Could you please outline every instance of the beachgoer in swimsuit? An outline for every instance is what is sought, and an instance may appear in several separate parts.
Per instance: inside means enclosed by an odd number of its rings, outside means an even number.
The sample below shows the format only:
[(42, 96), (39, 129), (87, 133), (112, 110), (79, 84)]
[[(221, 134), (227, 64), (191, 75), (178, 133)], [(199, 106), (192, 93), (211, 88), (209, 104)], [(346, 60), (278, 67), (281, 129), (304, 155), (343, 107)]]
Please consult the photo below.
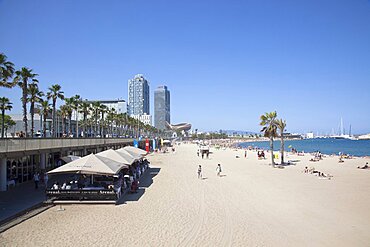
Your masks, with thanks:
[(202, 170), (201, 165), (199, 165), (198, 170), (198, 178), (202, 178)]
[(222, 172), (221, 166), (219, 163), (216, 169), (217, 172), (217, 176), (220, 176), (221, 171)]

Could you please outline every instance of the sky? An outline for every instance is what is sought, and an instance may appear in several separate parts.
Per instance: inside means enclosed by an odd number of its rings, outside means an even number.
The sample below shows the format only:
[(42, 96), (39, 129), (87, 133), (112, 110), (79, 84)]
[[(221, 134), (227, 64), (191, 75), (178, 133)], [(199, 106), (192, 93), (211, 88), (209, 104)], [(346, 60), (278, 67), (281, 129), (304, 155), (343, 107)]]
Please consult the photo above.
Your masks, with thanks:
[[(171, 123), (190, 122), (194, 129), (205, 130), (234, 129), (259, 132), (259, 116), (266, 112), (277, 111), (278, 117), (287, 120), (287, 131), (304, 133), (310, 131), (323, 134), (338, 130), (341, 116), (347, 131), (351, 123), (353, 133), (357, 134), (370, 132), (370, 0), (242, 0), (165, 1), (161, 0), (111, 0), (107, 1), (85, 0), (0, 0), (0, 49), (17, 68), (28, 67), (38, 74), (40, 88), (45, 91), (51, 84), (60, 84), (67, 97), (78, 94), (85, 99), (127, 99), (127, 81), (137, 74), (143, 74), (150, 83), (151, 114), (153, 110), (154, 89), (160, 85), (167, 85), (171, 93)], [(7, 96), (14, 104), (13, 114), (21, 112), (21, 90), (0, 88), (0, 96)]]

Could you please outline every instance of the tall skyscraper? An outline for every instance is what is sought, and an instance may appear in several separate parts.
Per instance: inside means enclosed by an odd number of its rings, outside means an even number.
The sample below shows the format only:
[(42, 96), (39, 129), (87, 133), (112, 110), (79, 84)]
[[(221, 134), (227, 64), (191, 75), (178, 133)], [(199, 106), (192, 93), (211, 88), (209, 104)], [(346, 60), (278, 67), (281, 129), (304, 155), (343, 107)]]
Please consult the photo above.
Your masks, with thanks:
[(155, 90), (154, 95), (154, 126), (159, 129), (163, 129), (162, 130), (166, 128), (165, 122), (171, 123), (170, 122), (170, 92), (167, 88), (167, 86), (160, 86)]
[(130, 116), (135, 115), (137, 115), (150, 114), (149, 99), (149, 84), (147, 80), (145, 79), (143, 75), (139, 74), (132, 79), (128, 81), (128, 112)]

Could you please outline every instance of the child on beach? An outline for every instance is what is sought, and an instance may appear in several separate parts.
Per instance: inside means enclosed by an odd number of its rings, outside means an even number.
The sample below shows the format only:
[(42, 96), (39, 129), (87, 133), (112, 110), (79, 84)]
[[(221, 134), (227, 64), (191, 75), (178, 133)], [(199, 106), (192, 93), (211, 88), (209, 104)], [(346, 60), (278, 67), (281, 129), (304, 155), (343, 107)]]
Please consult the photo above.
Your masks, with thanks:
[(222, 165), (218, 164), (216, 169), (217, 173), (217, 176), (220, 176), (221, 171), (222, 172), (221, 166)]
[(198, 170), (198, 178), (202, 178), (202, 169), (201, 165), (199, 165)]

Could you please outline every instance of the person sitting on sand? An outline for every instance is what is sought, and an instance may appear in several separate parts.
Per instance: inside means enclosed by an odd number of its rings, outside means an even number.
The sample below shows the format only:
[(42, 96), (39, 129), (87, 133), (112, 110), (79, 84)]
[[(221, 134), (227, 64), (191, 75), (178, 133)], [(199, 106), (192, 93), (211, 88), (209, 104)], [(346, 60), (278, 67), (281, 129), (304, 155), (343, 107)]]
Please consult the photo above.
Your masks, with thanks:
[(318, 176), (322, 178), (326, 178), (331, 179), (333, 176), (327, 173), (319, 172)]
[(359, 166), (356, 168), (361, 169), (369, 169), (368, 162), (366, 162), (366, 164), (362, 167)]
[(340, 160), (337, 162), (342, 163), (345, 161), (342, 159), (342, 155), (339, 159)]

